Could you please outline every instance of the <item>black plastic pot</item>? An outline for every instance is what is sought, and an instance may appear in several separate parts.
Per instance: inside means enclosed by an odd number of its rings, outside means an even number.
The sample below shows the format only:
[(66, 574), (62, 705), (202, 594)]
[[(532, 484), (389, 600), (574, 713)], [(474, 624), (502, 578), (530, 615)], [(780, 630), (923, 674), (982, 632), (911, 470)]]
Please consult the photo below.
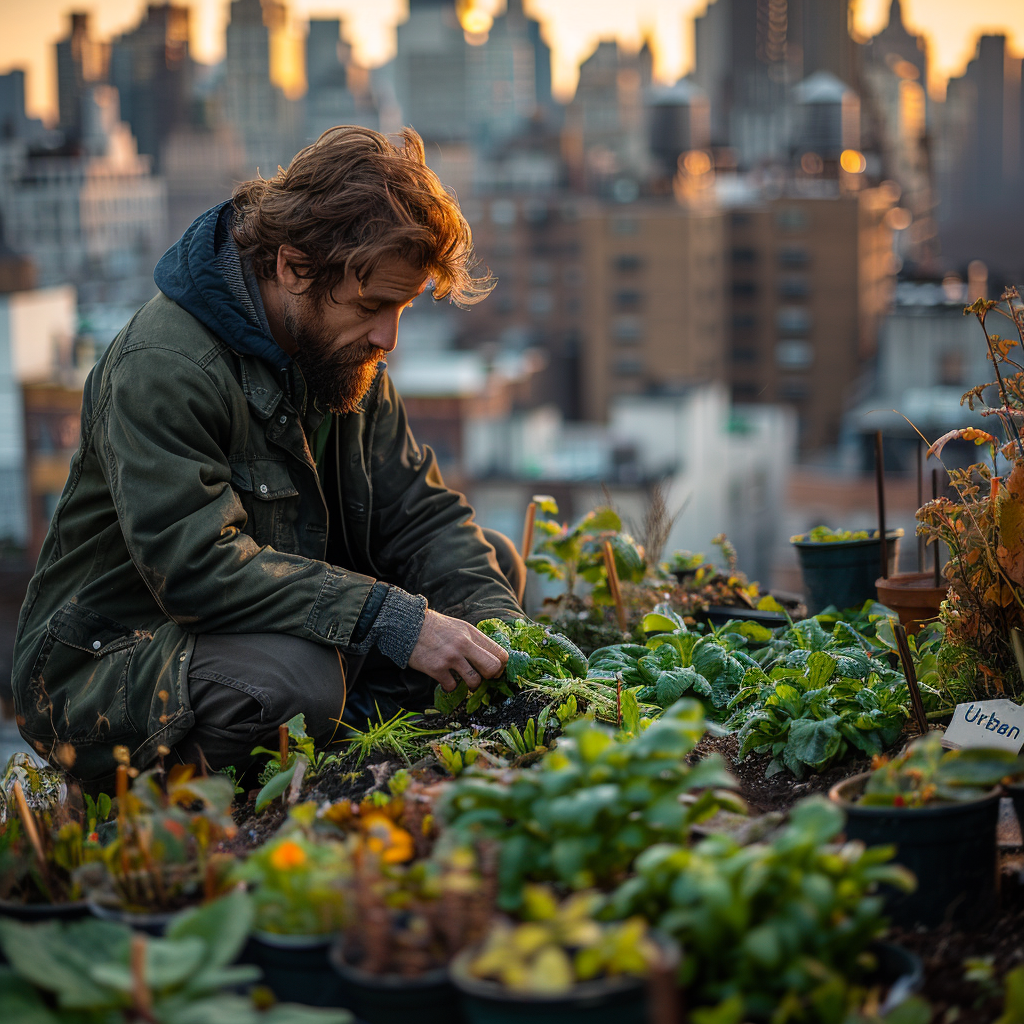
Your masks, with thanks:
[(114, 907), (91, 900), (87, 903), (88, 908), (92, 915), (100, 919), (126, 925), (134, 929), (156, 937), (163, 937), (170, 922), (174, 916), (173, 912), (163, 912), (141, 913), (128, 911), (119, 907)]
[(448, 969), (437, 969), (417, 977), (370, 974), (345, 961), (340, 944), (336, 944), (328, 957), (341, 985), (342, 1005), (354, 1012), (359, 1020), (368, 1024), (406, 1024), (414, 1019), (417, 1024), (462, 1024), (463, 1019), (457, 993), (451, 982)]
[(847, 812), (846, 834), (849, 839), (861, 840), (868, 845), (896, 845), (895, 861), (915, 873), (919, 887), (912, 893), (886, 890), (886, 909), (895, 924), (935, 926), (948, 919), (967, 924), (981, 923), (992, 914), (998, 904), (998, 876), (996, 830), (999, 808), (999, 790), (995, 790), (981, 799), (960, 803), (947, 803), (915, 808), (864, 806), (852, 801), (861, 793), (870, 773), (862, 773), (835, 785), (828, 795)]
[(332, 969), (328, 957), (333, 935), (281, 935), (257, 930), (250, 937), (240, 958), (241, 963), (257, 965), (263, 972), (262, 983), (271, 989), (280, 1002), (291, 1002), (323, 1007), (346, 1006), (337, 974)]
[(697, 617), (705, 620), (713, 626), (718, 627), (734, 620), (755, 622), (768, 628), (773, 629), (789, 625), (789, 620), (784, 613), (739, 607), (729, 606), (709, 606), (705, 612), (697, 613)]
[[(470, 973), (469, 965), (479, 949), (473, 948), (461, 952), (450, 965), (451, 978), (461, 997), (465, 1024), (521, 1024), (524, 1020), (536, 1024), (561, 1024), (566, 1021), (582, 1024), (646, 1024), (650, 1017), (647, 983), (644, 979), (632, 977), (615, 977), (579, 983), (563, 996), (543, 996), (515, 993), (496, 982), (477, 978)], [(673, 971), (680, 953), (677, 945), (664, 937), (657, 937), (665, 958), (665, 967)]]
[(1011, 798), (1015, 812), (1017, 816), (1022, 835), (1024, 837), (1024, 783), (1019, 783), (1006, 786), (1006, 794)]
[(918, 956), (904, 947), (890, 942), (879, 941), (872, 944), (871, 950), (878, 959), (878, 968), (872, 982), (881, 984), (886, 989), (886, 997), (879, 1009), (880, 1014), (888, 1013), (922, 988), (924, 980), (924, 973), (922, 961)]
[[(880, 576), (881, 551), (879, 538), (870, 539), (828, 542), (794, 541), (802, 571), (809, 615), (815, 615), (830, 604), (840, 609), (863, 605), (865, 601), (876, 598), (875, 580)], [(898, 564), (899, 539), (902, 535), (902, 529), (886, 532), (887, 544), (888, 575), (894, 575)]]

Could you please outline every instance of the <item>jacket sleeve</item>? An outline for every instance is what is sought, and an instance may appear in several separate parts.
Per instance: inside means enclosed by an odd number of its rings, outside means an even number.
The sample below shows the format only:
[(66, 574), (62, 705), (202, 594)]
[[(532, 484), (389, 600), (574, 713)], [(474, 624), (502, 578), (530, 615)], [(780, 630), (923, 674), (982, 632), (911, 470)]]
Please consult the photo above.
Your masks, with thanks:
[(418, 447), (409, 427), (406, 410), (389, 377), (384, 377), (375, 419), (371, 459), (372, 508), (370, 526), (373, 563), (377, 571), (411, 591), (424, 595), (433, 609), (475, 623), (489, 617), (523, 617), (515, 595), (498, 566), (495, 552), (473, 519), (473, 511), (462, 494), (446, 487), (430, 447)]
[(323, 643), (349, 645), (363, 605), (375, 582), (372, 578), (258, 544), (242, 531), (247, 516), (232, 486), (229, 459), (232, 414), (226, 398), (206, 369), (178, 352), (148, 346), (143, 350), (127, 350), (110, 370), (110, 403), (96, 416), (97, 446), (126, 544), (135, 565), (162, 610), (172, 620), (194, 632), (285, 632)]

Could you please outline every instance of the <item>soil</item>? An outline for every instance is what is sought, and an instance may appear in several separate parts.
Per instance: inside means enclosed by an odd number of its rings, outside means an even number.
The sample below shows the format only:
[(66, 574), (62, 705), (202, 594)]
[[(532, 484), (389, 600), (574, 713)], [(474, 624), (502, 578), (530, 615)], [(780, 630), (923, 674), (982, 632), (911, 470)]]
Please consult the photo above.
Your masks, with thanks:
[(821, 774), (810, 773), (804, 780), (797, 780), (787, 769), (767, 779), (764, 774), (769, 762), (768, 758), (751, 754), (741, 761), (737, 761), (738, 741), (734, 735), (719, 737), (705, 734), (687, 759), (692, 764), (714, 752), (721, 755), (728, 769), (738, 780), (740, 794), (748, 805), (752, 814), (762, 814), (772, 811), (786, 811), (799, 800), (814, 793), (827, 793), (836, 783), (868, 769), (870, 758), (849, 760)]

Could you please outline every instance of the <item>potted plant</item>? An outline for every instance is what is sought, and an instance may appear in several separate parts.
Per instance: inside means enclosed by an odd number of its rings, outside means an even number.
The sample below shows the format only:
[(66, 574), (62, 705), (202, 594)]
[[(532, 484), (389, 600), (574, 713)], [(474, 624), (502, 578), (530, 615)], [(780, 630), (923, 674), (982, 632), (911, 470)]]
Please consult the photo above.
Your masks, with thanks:
[(52, 921), (35, 926), (0, 920), (0, 943), (12, 966), (0, 968), (0, 1020), (76, 1024), (83, 1021), (135, 1020), (163, 1024), (179, 1021), (228, 1021), (246, 1024), (352, 1024), (352, 1015), (343, 1010), (326, 1011), (281, 1004), (270, 1007), (260, 1005), (258, 995), (247, 997), (229, 991), (259, 980), (256, 968), (232, 966), (251, 926), (253, 911), (245, 892), (236, 892), (203, 907), (177, 916), (169, 926), (166, 939), (152, 938), (129, 929), (126, 925), (91, 919), (68, 923)]
[(525, 887), (521, 922), (498, 918), (482, 943), (464, 951), (452, 962), (452, 980), (460, 992), (464, 1016), (470, 1024), (514, 1024), (527, 1018), (540, 1024), (574, 1020), (620, 1024), (643, 1024), (648, 1018), (645, 978), (657, 969), (674, 971), (678, 964), (678, 950), (664, 942), (660, 945), (649, 935), (647, 923), (640, 915), (615, 923), (601, 923), (594, 918), (605, 899), (595, 892), (579, 892), (559, 903), (549, 888), (533, 885)]
[[(223, 889), (231, 857), (213, 852), (220, 841), (234, 836), (236, 828), (229, 813), (235, 787), (226, 775), (197, 776), (193, 765), (175, 765), (165, 773), (159, 766), (138, 775), (133, 786), (128, 790), (126, 765), (122, 762), (116, 808), (116, 835), (102, 847), (100, 857), (81, 866), (74, 875), (88, 898), (92, 914), (105, 919), (123, 922), (158, 935), (162, 933), (174, 912), (217, 896)], [(121, 755), (126, 761), (128, 752), (122, 748)]]
[(260, 967), (266, 983), (278, 998), (321, 1006), (339, 1005), (340, 989), (327, 957), (332, 940), (345, 921), (346, 901), (345, 884), (352, 873), (351, 853), (344, 842), (308, 833), (302, 829), (311, 825), (317, 809), (311, 802), (292, 809), (289, 826), (274, 839), (253, 851), (232, 873), (232, 879), (250, 885), (254, 909), (254, 929), (245, 951), (245, 960)]
[(892, 575), (886, 578), (880, 577), (876, 580), (876, 589), (879, 602), (897, 613), (908, 634), (914, 635), (928, 622), (936, 619), (948, 592), (948, 582), (935, 583), (935, 572), (911, 572)]
[[(875, 597), (875, 585), (881, 562), (881, 542), (877, 530), (834, 530), (822, 525), (814, 528), (807, 533), (791, 536), (791, 542), (797, 550), (807, 596), (808, 611), (813, 615), (829, 605), (845, 608), (862, 605)], [(899, 540), (903, 535), (903, 529), (886, 530), (888, 575), (895, 574), (898, 563)]]
[(448, 965), (459, 951), (482, 937), (493, 915), (496, 885), (493, 858), (481, 857), (468, 847), (455, 844), (427, 859), (408, 864), (407, 842), (385, 817), (363, 836), (356, 850), (355, 871), (351, 887), (353, 911), (331, 954), (331, 961), (342, 982), (345, 1002), (366, 1024), (402, 1024), (413, 1016), (422, 1024), (446, 1024), (459, 1019), (458, 998), (449, 976)]
[(976, 749), (943, 751), (940, 734), (932, 733), (915, 741), (897, 759), (878, 758), (874, 769), (836, 784), (829, 797), (847, 813), (846, 836), (869, 844), (892, 843), (896, 848), (896, 861), (915, 874), (919, 887), (912, 893), (890, 893), (887, 906), (896, 923), (935, 925), (948, 918), (971, 922), (980, 921), (994, 909), (997, 893), (996, 828), (999, 810), (999, 781), (1018, 770), (1018, 759), (1007, 751)]

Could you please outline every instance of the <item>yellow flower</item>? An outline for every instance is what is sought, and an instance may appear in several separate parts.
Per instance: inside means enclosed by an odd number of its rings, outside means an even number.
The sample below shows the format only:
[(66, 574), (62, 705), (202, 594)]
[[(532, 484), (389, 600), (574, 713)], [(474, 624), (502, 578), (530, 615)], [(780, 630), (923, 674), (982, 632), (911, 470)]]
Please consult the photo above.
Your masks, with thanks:
[(303, 848), (296, 842), (292, 840), (284, 840), (270, 853), (270, 862), (273, 868), (280, 871), (286, 871), (304, 866), (308, 857)]
[(406, 862), (415, 856), (415, 848), (412, 836), (409, 832), (397, 826), (383, 813), (374, 813), (366, 816), (362, 821), (361, 827), (365, 835), (365, 845), (370, 852), (381, 855), (381, 859), (386, 863), (396, 864)]

